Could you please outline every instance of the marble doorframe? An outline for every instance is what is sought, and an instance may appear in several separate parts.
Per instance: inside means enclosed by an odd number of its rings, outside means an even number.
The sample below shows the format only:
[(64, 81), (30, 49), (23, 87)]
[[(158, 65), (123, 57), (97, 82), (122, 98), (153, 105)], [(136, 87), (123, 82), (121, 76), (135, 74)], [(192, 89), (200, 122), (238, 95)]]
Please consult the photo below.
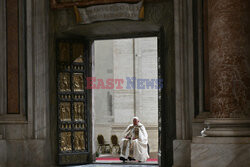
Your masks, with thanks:
[[(0, 115), (0, 124), (3, 125), (8, 124), (12, 124), (27, 125), (29, 130), (28, 134), (23, 136), (28, 136), (36, 138), (46, 138), (46, 119), (49, 100), (47, 97), (49, 84), (48, 79), (48, 45), (47, 47), (48, 39), (48, 13), (48, 3), (38, 1), (26, 0), (25, 5), (26, 10), (23, 16), (25, 21), (21, 24), (25, 23), (24, 27), (20, 28), (22, 30), (25, 26), (26, 31), (21, 34), (23, 38), (19, 40), (22, 43), (21, 50), (20, 54), (22, 63), (26, 64), (26, 70), (23, 64), (20, 70), (22, 75), (26, 72), (25, 77), (20, 79), (25, 80), (25, 86), (27, 88), (21, 98), (25, 98), (25, 102), (27, 106), (21, 109), (21, 114), (7, 114), (7, 91), (6, 93), (7, 83), (6, 69), (7, 64), (6, 59), (7, 59), (6, 50), (6, 26), (5, 1), (1, 1), (1, 5), (0, 22), (2, 23), (0, 27), (0, 36), (2, 40), (0, 42), (1, 46), (0, 50), (2, 54), (3, 53), (0, 57), (0, 61), (1, 65), (0, 69), (1, 75), (0, 81), (1, 85), (0, 90), (0, 108), (1, 106)], [(8, 138), (3, 131), (3, 137), (8, 139)], [(45, 13), (42, 16), (41, 13)], [(33, 97), (40, 97), (36, 98)]]
[[(0, 40), (1, 38), (0, 45), (1, 45), (0, 50), (1, 54), (0, 61), (0, 70), (1, 74), (0, 79), (0, 124), (9, 123), (16, 123), (16, 120), (23, 123), (27, 123), (26, 119), (27, 109), (26, 105), (27, 101), (26, 97), (27, 93), (26, 88), (26, 79), (27, 81), (26, 72), (27, 74), (26, 65), (26, 32), (25, 28), (26, 24), (26, 3), (24, 0), (20, 0), (18, 6), (18, 43), (18, 67), (19, 65), (18, 74), (18, 80), (15, 82), (19, 82), (19, 87), (17, 90), (19, 94), (18, 100), (18, 111), (13, 114), (8, 113), (8, 57), (8, 36), (7, 29), (8, 19), (7, 21), (8, 14), (7, 9), (7, 5), (6, 1), (1, 1), (0, 23), (1, 23), (0, 30)], [(15, 73), (12, 77), (16, 75)], [(11, 78), (12, 80), (11, 76), (9, 76)], [(1, 129), (0, 132), (1, 134)]]
[[(169, 55), (166, 54), (167, 51), (166, 46), (166, 40), (165, 42), (166, 35), (163, 26), (158, 26), (157, 24), (157, 29), (154, 30), (146, 28), (144, 31), (136, 31), (136, 26), (130, 24), (130, 22), (124, 22), (126, 26), (126, 24), (130, 25), (131, 30), (130, 34), (122, 32), (120, 33), (114, 32), (107, 35), (105, 34), (101, 36), (97, 35), (85, 36), (81, 34), (79, 29), (74, 29), (74, 28), (69, 31), (64, 31), (66, 32), (56, 34), (54, 40), (57, 38), (82, 38), (86, 40), (92, 41), (96, 40), (115, 39), (126, 38), (149, 37), (158, 37), (158, 57), (160, 68), (160, 76), (163, 80), (164, 85), (161, 91), (159, 106), (161, 106), (159, 109), (159, 120), (158, 118), (159, 124), (158, 128), (159, 132), (159, 160), (158, 162), (160, 166), (172, 166), (173, 158), (172, 144), (175, 137), (174, 135), (171, 135), (175, 128), (175, 121), (173, 117), (174, 115), (173, 110), (168, 109), (170, 105), (167, 96), (170, 96), (170, 92), (168, 87), (169, 77), (166, 75), (167, 71), (171, 71), (168, 69), (167, 60)], [(56, 98), (55, 93), (51, 93), (51, 102)], [(55, 60), (49, 62), (52, 63), (51, 67), (54, 68)], [(52, 87), (56, 86), (52, 83), (54, 79), (50, 78), (52, 79), (50, 82)], [(55, 123), (52, 123), (51, 127), (55, 127)], [(55, 118), (56, 116), (55, 114), (51, 114), (54, 116), (50, 116)], [(102, 24), (109, 24), (109, 22), (105, 22)], [(52, 49), (51, 51), (53, 54), (54, 52)], [(53, 129), (52, 132), (56, 132)], [(93, 159), (95, 156), (93, 154)], [(55, 140), (51, 142), (55, 142)], [(50, 48), (53, 49), (53, 47)]]
[[(131, 34), (124, 34), (122, 33), (118, 35), (116, 34), (112, 35), (96, 36), (92, 36), (84, 38), (92, 44), (95, 40), (102, 40), (119, 39), (134, 38), (138, 38), (157, 37), (157, 49), (158, 55), (157, 53), (158, 65), (158, 77), (163, 79), (165, 84), (167, 79), (164, 75), (164, 67), (165, 63), (163, 60), (165, 51), (164, 44), (164, 34), (163, 30), (160, 26), (159, 29), (156, 31), (141, 32), (137, 33), (131, 32)], [(165, 95), (167, 94), (166, 83), (160, 91), (159, 90), (158, 100), (160, 101), (158, 106), (158, 118), (159, 116), (158, 123), (158, 142), (159, 140), (158, 148), (159, 152), (158, 153), (159, 158), (158, 163), (161, 167), (161, 164), (165, 164), (170, 166), (169, 162), (165, 162), (163, 158), (161, 157), (161, 153), (164, 154), (168, 154), (165, 152), (171, 152), (171, 150), (169, 150), (163, 151), (163, 147), (160, 146), (165, 146), (169, 144), (165, 139), (164, 135), (161, 135), (163, 129), (164, 130), (166, 131), (167, 127), (162, 127), (162, 121), (166, 122), (166, 120), (162, 118), (162, 114), (168, 114), (163, 112), (166, 110), (165, 105), (160, 104), (164, 104), (166, 100), (166, 96)], [(95, 140), (94, 135), (94, 122), (93, 124), (94, 119), (92, 117), (92, 127), (90, 127), (92, 130), (92, 138), (93, 142)], [(90, 56), (93, 62), (93, 50), (92, 45), (89, 47), (90, 51)], [(96, 156), (94, 152), (92, 152), (92, 160), (95, 160)], [(93, 102), (91, 107), (90, 107), (93, 113)], [(94, 144), (91, 143), (93, 148), (91, 149), (94, 150)], [(172, 158), (172, 154), (171, 156), (167, 158)], [(93, 69), (93, 63), (92, 65), (92, 71)], [(91, 94), (93, 95), (93, 91)]]
[[(157, 64), (156, 62), (157, 68), (157, 78), (163, 78), (159, 75), (162, 73), (161, 68), (162, 70), (161, 66), (165, 63), (162, 62), (162, 56), (163, 58), (162, 51), (161, 52), (162, 47), (158, 45), (163, 44), (159, 41), (165, 36), (162, 36), (161, 31), (162, 31), (159, 27), (159, 30), (155, 31), (149, 31), (144, 33), (142, 32), (138, 33), (124, 34), (122, 33), (118, 35), (105, 35), (101, 37), (89, 37), (92, 45), (91, 47), (92, 53), (90, 57), (92, 57), (92, 76), (95, 76), (95, 65), (94, 61), (96, 58), (95, 48), (94, 43), (95, 41), (104, 40), (124, 40), (128, 39), (130, 40), (140, 38), (138, 39), (149, 38), (156, 38), (157, 44)], [(160, 163), (161, 157), (159, 157), (159, 152), (161, 152), (160, 143), (160, 138), (161, 134), (160, 133), (161, 129), (166, 129), (162, 127), (161, 126), (161, 116), (162, 108), (160, 104), (163, 102), (159, 103), (157, 106), (157, 112), (156, 110), (158, 117), (157, 122), (157, 126), (152, 125), (143, 123), (145, 127), (148, 132), (149, 136), (151, 135), (152, 137), (152, 131), (157, 131), (158, 134), (157, 137), (158, 140), (153, 141), (152, 138), (149, 142), (150, 148), (150, 153), (154, 153), (153, 157), (154, 156), (156, 155), (158, 159), (157, 164), (156, 162), (151, 165), (161, 164)], [(111, 124), (111, 125), (103, 123), (104, 124), (98, 124), (98, 126), (95, 122), (95, 115), (101, 114), (96, 112), (94, 108), (95, 102), (94, 94), (95, 89), (93, 89), (92, 92), (92, 116), (93, 114), (92, 121), (92, 141), (96, 141), (96, 137), (95, 134), (100, 134), (95, 132), (96, 126), (97, 125), (99, 130), (100, 126), (103, 126), (106, 128), (111, 129), (111, 135), (115, 133), (118, 137), (118, 141), (120, 142), (121, 136), (118, 134), (122, 134), (125, 129), (127, 125), (123, 123), (118, 124), (120, 123)], [(101, 162), (96, 162), (96, 158), (97, 158), (95, 153), (97, 147), (96, 142), (92, 142), (93, 158), (93, 163), (103, 163)], [(159, 89), (157, 96), (157, 100), (159, 101), (163, 100), (162, 101), (166, 100), (166, 98), (161, 98), (166, 92)], [(153, 149), (151, 146), (152, 143), (156, 144), (158, 148), (156, 151), (152, 151)], [(106, 141), (106, 138), (108, 143), (111, 142), (110, 140), (103, 135)], [(142, 165), (149, 165), (146, 163), (142, 163)], [(109, 163), (113, 165), (113, 162)], [(152, 157), (150, 156), (150, 158), (154, 158)], [(103, 134), (105, 131), (102, 132)], [(139, 118), (141, 118), (140, 115)], [(165, 143), (165, 141), (162, 142)], [(104, 56), (106, 55), (101, 55)]]
[[(24, 98), (26, 98), (26, 107), (23, 115), (21, 114), (7, 116), (3, 113), (7, 113), (6, 102), (6, 91), (4, 91), (6, 84), (6, 56), (0, 56), (0, 70), (1, 74), (0, 83), (1, 86), (0, 91), (0, 136), (0, 146), (1, 150), (0, 159), (0, 166), (36, 166), (53, 164), (53, 157), (51, 153), (50, 142), (49, 138), (50, 134), (50, 114), (49, 81), (49, 58), (48, 54), (49, 30), (48, 26), (49, 18), (49, 1), (31, 0), (26, 0), (25, 7), (26, 5), (25, 24), (26, 32), (23, 36), (23, 41), (27, 42), (24, 49), (26, 69), (25, 71), (26, 75), (26, 92)], [(6, 26), (5, 1), (1, 1), (0, 23), (1, 21), (0, 34), (1, 39), (5, 39)], [(0, 45), (1, 53), (6, 53), (6, 40), (0, 40), (1, 46)]]
[(204, 97), (203, 78), (203, 15), (203, 11), (202, 2), (198, 0), (175, 0), (174, 3), (175, 47), (175, 54), (176, 98), (176, 140), (174, 140), (174, 166), (191, 166), (191, 147), (192, 137), (200, 135), (200, 131), (204, 128), (204, 119), (208, 117), (208, 112), (204, 112), (204, 102), (203, 95)]

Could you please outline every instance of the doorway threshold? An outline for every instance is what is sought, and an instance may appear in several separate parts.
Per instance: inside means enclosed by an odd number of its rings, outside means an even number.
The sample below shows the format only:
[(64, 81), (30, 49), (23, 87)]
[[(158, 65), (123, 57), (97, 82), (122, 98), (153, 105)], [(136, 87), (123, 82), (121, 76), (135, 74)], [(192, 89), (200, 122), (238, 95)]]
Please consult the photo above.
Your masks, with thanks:
[(113, 156), (115, 155), (107, 154), (102, 154), (104, 155), (99, 155), (101, 156), (96, 158), (96, 160), (92, 163), (99, 164), (122, 164), (127, 165), (125, 164), (132, 165), (158, 165), (158, 159), (150, 158), (146, 160), (148, 161), (144, 162), (132, 161), (127, 161), (123, 162), (119, 159), (119, 155)]
[(93, 162), (93, 164), (106, 164), (113, 165), (111, 164), (120, 165), (150, 165), (157, 166), (158, 164), (159, 163), (151, 162), (146, 162), (142, 163), (136, 162), (128, 162), (122, 163), (124, 162), (111, 161), (105, 162), (101, 162), (95, 161), (97, 162)]
[(102, 163), (95, 163), (91, 164), (80, 165), (74, 166), (66, 166), (69, 167), (159, 167), (158, 163), (157, 165), (155, 164), (156, 165), (152, 164), (145, 164), (139, 163), (141, 164), (135, 163), (137, 164), (133, 163), (119, 163), (121, 164), (115, 163), (104, 164)]

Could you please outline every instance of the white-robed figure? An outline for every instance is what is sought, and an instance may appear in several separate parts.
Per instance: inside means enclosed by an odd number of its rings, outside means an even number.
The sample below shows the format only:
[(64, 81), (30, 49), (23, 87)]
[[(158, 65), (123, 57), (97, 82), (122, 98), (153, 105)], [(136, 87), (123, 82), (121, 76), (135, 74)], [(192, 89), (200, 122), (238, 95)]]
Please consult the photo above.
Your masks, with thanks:
[(134, 117), (133, 120), (133, 124), (130, 124), (126, 129), (123, 137), (121, 140), (120, 146), (121, 150), (120, 158), (124, 163), (126, 159), (133, 160), (137, 160), (140, 162), (144, 162), (149, 158), (148, 151), (148, 146), (147, 148), (148, 140), (148, 135), (144, 126), (144, 125), (139, 122), (139, 118), (138, 117)]

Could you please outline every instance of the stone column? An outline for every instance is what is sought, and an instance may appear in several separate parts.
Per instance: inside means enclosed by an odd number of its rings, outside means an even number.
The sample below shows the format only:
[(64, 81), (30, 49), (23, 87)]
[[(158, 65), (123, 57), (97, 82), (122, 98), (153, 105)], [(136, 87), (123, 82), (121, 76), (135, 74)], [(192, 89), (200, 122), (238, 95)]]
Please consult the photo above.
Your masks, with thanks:
[(206, 136), (250, 136), (250, 89), (250, 12), (250, 0), (208, 0), (208, 40), (209, 60), (210, 94), (210, 106), (211, 118), (205, 121), (208, 127), (202, 134)]
[(201, 134), (208, 137), (194, 137), (191, 146), (191, 167), (205, 167), (218, 166), (222, 167), (233, 166), (240, 166), (245, 167), (250, 166), (249, 156), (250, 154), (250, 121), (249, 117), (250, 113), (250, 36), (250, 0), (208, 0), (208, 40), (210, 84), (210, 107), (211, 117), (204, 121), (207, 127)]

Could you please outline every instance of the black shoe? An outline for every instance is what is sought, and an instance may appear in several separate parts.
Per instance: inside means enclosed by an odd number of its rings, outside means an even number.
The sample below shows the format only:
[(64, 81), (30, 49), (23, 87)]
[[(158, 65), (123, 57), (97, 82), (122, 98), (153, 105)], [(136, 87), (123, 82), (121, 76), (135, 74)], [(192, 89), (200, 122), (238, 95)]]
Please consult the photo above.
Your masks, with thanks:
[(127, 160), (123, 157), (120, 157), (120, 160), (124, 162), (123, 163)]
[(129, 161), (135, 161), (135, 159), (130, 157), (128, 157)]

